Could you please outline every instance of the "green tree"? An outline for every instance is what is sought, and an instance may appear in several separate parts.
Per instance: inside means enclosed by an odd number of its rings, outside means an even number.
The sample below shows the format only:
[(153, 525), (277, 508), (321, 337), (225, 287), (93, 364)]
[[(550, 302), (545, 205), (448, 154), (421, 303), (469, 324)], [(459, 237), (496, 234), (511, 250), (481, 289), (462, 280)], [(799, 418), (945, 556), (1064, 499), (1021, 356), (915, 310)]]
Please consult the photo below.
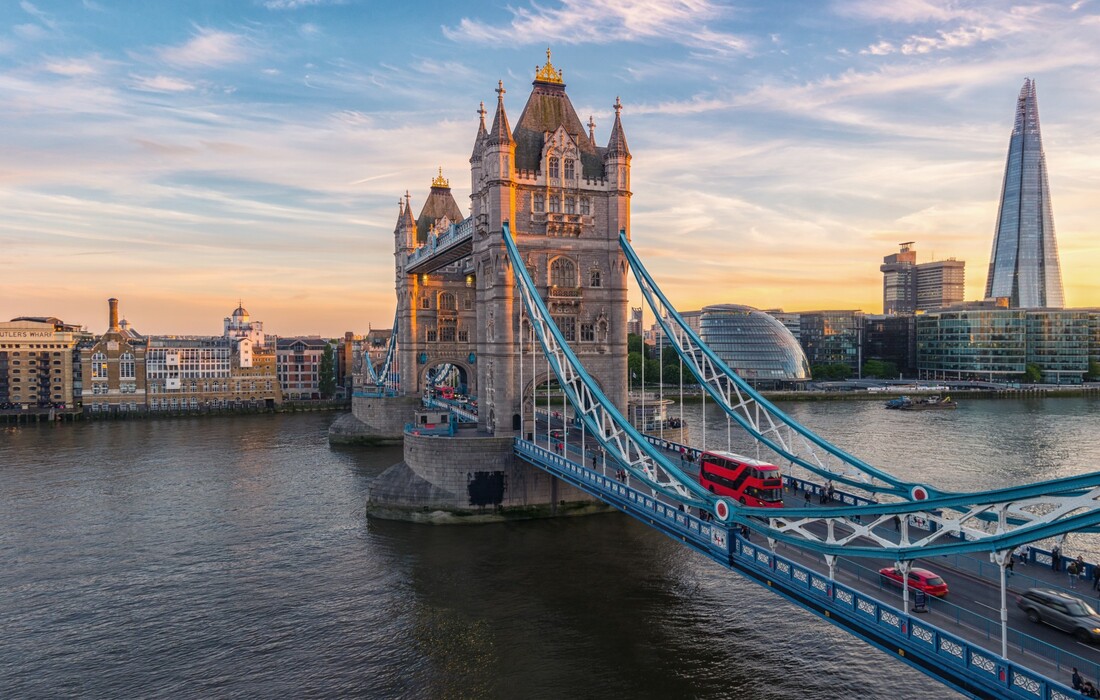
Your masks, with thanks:
[(898, 370), (895, 362), (873, 359), (869, 359), (864, 363), (863, 370), (863, 376), (867, 378), (881, 378), (886, 379), (898, 377)]
[(319, 391), (322, 399), (326, 399), (330, 398), (334, 395), (336, 386), (335, 357), (335, 349), (333, 343), (327, 343), (324, 349), (319, 366)]
[(1095, 381), (1100, 379), (1100, 362), (1094, 361), (1089, 362), (1087, 377), (1091, 380)]
[(641, 354), (643, 350), (644, 345), (642, 336), (635, 334), (628, 334), (628, 353), (636, 353)]
[(1024, 379), (1030, 383), (1038, 383), (1041, 381), (1042, 375), (1041, 369), (1039, 365), (1035, 363), (1027, 363), (1025, 368)]
[(811, 374), (813, 379), (818, 380), (841, 380), (850, 378), (852, 374), (852, 370), (847, 364), (841, 363), (831, 363), (827, 364), (816, 364), (811, 367)]

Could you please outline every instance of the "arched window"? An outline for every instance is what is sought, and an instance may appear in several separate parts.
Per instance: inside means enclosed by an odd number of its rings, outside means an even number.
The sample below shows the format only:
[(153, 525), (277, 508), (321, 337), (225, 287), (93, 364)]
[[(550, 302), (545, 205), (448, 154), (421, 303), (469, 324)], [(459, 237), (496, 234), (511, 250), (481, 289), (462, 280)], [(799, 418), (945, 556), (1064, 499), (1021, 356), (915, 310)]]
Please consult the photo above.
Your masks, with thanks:
[(590, 287), (601, 287), (601, 275), (599, 270), (592, 270), (590, 274)]
[(570, 180), (574, 179), (575, 175), (575, 163), (573, 159), (567, 158), (564, 161), (564, 177), (566, 180)]
[(108, 379), (108, 371), (107, 358), (105, 354), (101, 352), (97, 352), (92, 355), (92, 379)]
[(120, 379), (136, 379), (135, 359), (132, 353), (127, 352), (122, 354), (119, 359), (120, 367)]
[(568, 288), (572, 288), (577, 286), (576, 270), (574, 263), (567, 258), (557, 258), (550, 264), (550, 281), (552, 286)]
[(545, 197), (542, 193), (537, 193), (533, 195), (533, 211), (537, 213), (542, 213), (545, 208)]
[(555, 179), (560, 177), (560, 167), (559, 165), (560, 161), (558, 157), (550, 157), (548, 160), (548, 165), (549, 177)]
[(456, 300), (454, 295), (448, 292), (440, 293), (438, 302), (440, 310), (451, 311), (456, 311)]
[(550, 198), (550, 202), (549, 211), (552, 213), (559, 213), (561, 210), (561, 206), (560, 197), (557, 195), (552, 195)]
[(585, 197), (581, 199), (580, 206), (580, 213), (583, 215), (589, 215), (591, 207), (589, 198)]
[(575, 198), (571, 196), (567, 196), (565, 199), (565, 214), (575, 214)]

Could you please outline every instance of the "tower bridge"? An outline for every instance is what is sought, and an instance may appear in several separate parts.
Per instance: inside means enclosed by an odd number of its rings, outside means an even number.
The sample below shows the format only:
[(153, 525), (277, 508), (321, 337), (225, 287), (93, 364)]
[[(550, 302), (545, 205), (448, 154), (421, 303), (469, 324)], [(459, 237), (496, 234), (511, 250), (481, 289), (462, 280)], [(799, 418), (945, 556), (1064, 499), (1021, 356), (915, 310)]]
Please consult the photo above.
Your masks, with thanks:
[[(514, 129), (509, 127), (503, 84), (497, 83), (497, 106), (490, 127), (482, 106), (471, 157), (471, 214), (463, 218), (441, 171), (434, 180), (419, 216), (414, 217), (410, 194), (401, 201), (394, 233), (397, 309), (388, 353), (354, 397), (355, 416), (372, 432), (394, 434), (404, 442), (404, 461), (383, 473), (370, 487), (368, 514), (417, 521), (464, 522), (618, 509), (971, 697), (1069, 698), (1074, 691), (1054, 679), (1067, 664), (1100, 674), (1100, 654), (1012, 626), (1004, 565), (1013, 548), (1025, 543), (1100, 528), (1100, 473), (981, 493), (947, 493), (930, 484), (908, 483), (844, 451), (795, 422), (742, 381), (685, 324), (630, 246), (630, 159), (618, 102), (607, 145), (598, 145), (592, 118), (583, 126), (566, 94), (562, 72), (551, 65), (549, 52)], [(785, 484), (816, 492), (835, 482), (845, 491), (841, 505), (797, 508), (748, 507), (704, 489), (682, 458), (700, 449), (643, 434), (626, 418), (627, 272), (633, 272), (667, 339), (711, 399), (786, 471)], [(941, 555), (992, 560), (979, 582), (984, 595), (997, 596), (998, 618), (959, 605), (968, 620), (985, 619), (985, 637), (965, 624), (912, 612), (908, 587), (898, 596), (850, 577), (860, 562), (894, 563), (904, 576), (919, 558)], [(471, 400), (435, 395), (440, 373), (457, 380)], [(409, 420), (419, 404), (436, 408), (417, 417), (455, 414), (445, 428)], [(548, 406), (552, 385), (562, 401), (560, 412)]]

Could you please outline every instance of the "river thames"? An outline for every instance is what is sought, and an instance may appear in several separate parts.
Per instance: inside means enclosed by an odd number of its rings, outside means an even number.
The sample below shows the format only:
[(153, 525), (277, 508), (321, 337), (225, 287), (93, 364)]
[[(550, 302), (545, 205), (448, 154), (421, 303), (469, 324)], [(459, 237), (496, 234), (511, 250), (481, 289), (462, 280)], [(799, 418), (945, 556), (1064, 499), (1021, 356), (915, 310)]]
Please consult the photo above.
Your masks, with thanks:
[[(910, 668), (621, 514), (461, 528), (367, 520), (363, 504), (370, 479), (401, 458), (400, 448), (329, 447), (325, 432), (336, 414), (299, 414), (10, 427), (0, 432), (0, 607), (0, 695), (6, 698), (295, 697), (432, 698), (942, 698), (956, 695)], [(781, 409), (846, 449), (894, 474), (953, 490), (979, 490), (1100, 470), (1100, 399), (964, 400), (958, 411), (886, 412), (879, 401), (783, 403)], [(726, 448), (726, 418), (708, 405), (707, 446)], [(1100, 557), (1100, 546), (1082, 536), (1071, 536), (1065, 551)], [(701, 405), (685, 406), (684, 419), (701, 429)]]

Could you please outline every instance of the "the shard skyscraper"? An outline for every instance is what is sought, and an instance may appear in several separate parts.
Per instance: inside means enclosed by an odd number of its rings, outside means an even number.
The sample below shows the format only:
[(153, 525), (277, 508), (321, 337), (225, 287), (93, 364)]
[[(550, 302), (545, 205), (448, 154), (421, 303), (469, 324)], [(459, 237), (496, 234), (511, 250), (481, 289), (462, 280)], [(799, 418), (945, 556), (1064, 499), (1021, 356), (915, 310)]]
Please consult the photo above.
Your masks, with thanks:
[(1010, 139), (997, 224), (985, 294), (986, 298), (1007, 297), (1012, 308), (1064, 308), (1064, 298), (1048, 183), (1047, 169), (1041, 139), (1035, 82), (1026, 78), (1018, 99), (1014, 126)]

